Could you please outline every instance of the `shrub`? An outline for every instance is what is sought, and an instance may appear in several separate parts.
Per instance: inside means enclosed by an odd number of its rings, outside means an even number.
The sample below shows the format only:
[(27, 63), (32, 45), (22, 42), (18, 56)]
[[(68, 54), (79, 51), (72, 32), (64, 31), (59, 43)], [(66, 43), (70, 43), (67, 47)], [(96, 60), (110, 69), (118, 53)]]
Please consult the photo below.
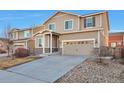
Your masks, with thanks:
[(15, 57), (25, 57), (29, 56), (29, 50), (25, 48), (17, 48), (15, 51)]

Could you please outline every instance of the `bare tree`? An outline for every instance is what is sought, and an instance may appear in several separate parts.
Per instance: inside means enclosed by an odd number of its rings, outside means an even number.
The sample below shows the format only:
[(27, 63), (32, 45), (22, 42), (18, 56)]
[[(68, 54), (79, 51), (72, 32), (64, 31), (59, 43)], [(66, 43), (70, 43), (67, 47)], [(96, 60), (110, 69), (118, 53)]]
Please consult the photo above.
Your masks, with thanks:
[(7, 52), (8, 50), (7, 54), (8, 52), (8, 58), (10, 55), (10, 51), (13, 44), (13, 41), (10, 40), (10, 36), (9, 33), (11, 29), (11, 26), (9, 24), (5, 26), (4, 33), (3, 33), (5, 38), (7, 39)]
[(98, 47), (100, 48), (95, 48), (94, 50), (94, 54), (97, 58), (97, 62), (102, 63), (103, 63), (103, 57), (107, 57), (112, 55), (112, 54), (109, 47), (103, 46)]

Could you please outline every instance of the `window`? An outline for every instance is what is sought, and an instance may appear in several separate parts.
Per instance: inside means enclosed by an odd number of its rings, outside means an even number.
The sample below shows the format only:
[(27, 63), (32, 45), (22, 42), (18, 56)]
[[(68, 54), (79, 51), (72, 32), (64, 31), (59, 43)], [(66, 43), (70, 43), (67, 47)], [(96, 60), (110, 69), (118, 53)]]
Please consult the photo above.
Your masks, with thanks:
[(56, 24), (49, 24), (49, 30), (55, 31), (56, 30), (55, 25)]
[(120, 46), (122, 43), (120, 42), (116, 42), (118, 43), (116, 44)]
[(72, 20), (68, 20), (64, 22), (64, 29), (67, 30), (72, 30), (73, 26), (73, 21)]
[(30, 37), (30, 31), (24, 31), (24, 38), (26, 38)]
[(85, 44), (88, 44), (90, 42), (86, 41), (85, 40)]
[(116, 43), (111, 43), (111, 47), (116, 47)]
[(87, 17), (84, 21), (84, 27), (94, 27), (95, 25), (95, 17)]
[(16, 39), (16, 33), (14, 33), (16, 32), (12, 33), (12, 38), (15, 39)]
[(80, 42), (83, 44), (84, 44), (84, 41)]
[(43, 47), (43, 38), (41, 37), (37, 37), (36, 44), (38, 45), (35, 45), (39, 48)]

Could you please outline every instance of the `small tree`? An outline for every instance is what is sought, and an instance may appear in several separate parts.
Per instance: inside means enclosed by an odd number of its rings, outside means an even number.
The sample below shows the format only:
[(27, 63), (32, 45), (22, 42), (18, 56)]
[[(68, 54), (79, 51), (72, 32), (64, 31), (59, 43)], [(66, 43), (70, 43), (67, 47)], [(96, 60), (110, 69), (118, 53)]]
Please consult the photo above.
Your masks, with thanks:
[(8, 57), (10, 56), (10, 50), (14, 51), (13, 50), (13, 41), (12, 41), (8, 39), (7, 41), (7, 45)]
[(94, 48), (94, 53), (97, 58), (97, 62), (101, 63), (102, 61), (101, 55), (102, 57), (101, 47), (99, 48)]
[(10, 40), (10, 34), (9, 33), (11, 29), (10, 25), (6, 25), (5, 28), (4, 32), (4, 36), (7, 40), (7, 45), (8, 57), (10, 56), (10, 50), (12, 53), (12, 59), (14, 59), (13, 48), (13, 42), (14, 41)]
[(7, 40), (7, 52), (8, 50), (7, 54), (8, 52), (8, 58), (10, 55), (10, 43), (9, 34), (8, 33), (10, 29), (10, 25), (6, 25), (4, 31), (3, 32), (4, 36)]

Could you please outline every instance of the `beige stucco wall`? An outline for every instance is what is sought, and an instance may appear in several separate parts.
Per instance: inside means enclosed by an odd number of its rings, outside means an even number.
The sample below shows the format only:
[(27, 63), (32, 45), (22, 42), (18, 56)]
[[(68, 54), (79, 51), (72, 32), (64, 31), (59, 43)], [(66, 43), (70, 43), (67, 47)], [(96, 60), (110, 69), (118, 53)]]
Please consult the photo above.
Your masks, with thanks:
[(31, 49), (34, 49), (35, 47), (35, 40), (28, 40), (27, 43), (27, 47)]
[(57, 48), (57, 37), (55, 36), (53, 36), (52, 41), (52, 46), (53, 48)]
[[(51, 40), (50, 36), (51, 35), (45, 35), (45, 48), (50, 48), (50, 38)], [(53, 48), (57, 48), (57, 36), (54, 36), (53, 34), (52, 39), (52, 46)]]
[(108, 46), (108, 38), (103, 32), (102, 30), (100, 33), (100, 46)]
[[(44, 25), (45, 25), (45, 29), (48, 29), (48, 25), (51, 23), (55, 23), (56, 25), (56, 32), (65, 32), (74, 31), (78, 31), (78, 26), (79, 28), (79, 30), (91, 29), (100, 28), (104, 28), (106, 23), (105, 22), (106, 18), (103, 17), (105, 17), (105, 13), (93, 15), (92, 16), (80, 17), (73, 15), (61, 13), (59, 13), (47, 21)], [(95, 15), (95, 27), (89, 28), (84, 28), (84, 19), (87, 17), (94, 17)], [(64, 21), (66, 20), (70, 20), (68, 19), (73, 19), (74, 24), (73, 25), (73, 29), (68, 31), (64, 30)]]
[(107, 12), (103, 14), (103, 19), (104, 17), (103, 21), (104, 19), (104, 31), (105, 33), (104, 34), (106, 37), (105, 36), (106, 40), (105, 39), (106, 43), (105, 41), (106, 45), (107, 46), (108, 46), (108, 42), (109, 34), (109, 19), (108, 21), (109, 17), (108, 19), (108, 13)]
[(50, 37), (49, 39), (50, 35), (45, 35), (45, 48), (49, 48), (50, 46)]
[(18, 35), (18, 39), (23, 39), (24, 37), (24, 33), (25, 31), (29, 31), (31, 36), (32, 36), (32, 31), (30, 30), (26, 30), (24, 31), (20, 31), (16, 32), (18, 33), (17, 37)]
[(24, 33), (25, 32), (21, 31), (19, 32), (18, 33), (18, 38), (20, 39), (24, 38)]
[(40, 31), (44, 30), (45, 27), (42, 25), (41, 26), (35, 27), (33, 30), (33, 34), (34, 34)]
[[(100, 43), (101, 41), (100, 45), (101, 44), (100, 46), (106, 46), (108, 41), (108, 28), (109, 26), (107, 17), (107, 13), (106, 12), (104, 13), (93, 15), (80, 17), (80, 18), (77, 16), (72, 15), (63, 13), (59, 13), (53, 17), (44, 24), (45, 25), (45, 29), (48, 29), (48, 25), (51, 23), (55, 23), (56, 25), (56, 32), (64, 33), (67, 32), (78, 31), (78, 27), (80, 27), (80, 31), (81, 30), (85, 31), (85, 29), (87, 30), (90, 29), (90, 30), (99, 28), (103, 28), (103, 31), (101, 31), (105, 34), (103, 35), (104, 34), (100, 34)], [(88, 17), (92, 17), (90, 16), (95, 16), (95, 27), (89, 28), (85, 28), (84, 27), (84, 18)], [(72, 19), (74, 20), (73, 29), (69, 31), (65, 31), (64, 28), (64, 20), (70, 20), (68, 19)], [(60, 36), (61, 42), (62, 38), (62, 36), (66, 37), (64, 38), (62, 39), (68, 38), (76, 38), (78, 37), (79, 39), (82, 39), (82, 37), (81, 38), (79, 34), (79, 37), (78, 36), (77, 33), (72, 34), (74, 35), (70, 35), (70, 34)], [(84, 36), (83, 38), (92, 38), (92, 34), (93, 36), (94, 34), (92, 33), (91, 32), (90, 35), (85, 35), (88, 34), (90, 33), (88, 31), (88, 33), (82, 33), (83, 37)], [(98, 37), (98, 33), (95, 32), (95, 33), (95, 37)], [(81, 25), (78, 25), (79, 24)]]
[(73, 15), (66, 14), (62, 13), (58, 13), (57, 15), (52, 18), (43, 25), (45, 25), (45, 29), (48, 29), (48, 25), (51, 23), (55, 23), (56, 25), (56, 32), (63, 32), (67, 30), (64, 30), (64, 21), (67, 20), (71, 20), (72, 19), (74, 24), (73, 25), (73, 29), (68, 31), (75, 31), (73, 30), (77, 31), (78, 29), (78, 17)]

